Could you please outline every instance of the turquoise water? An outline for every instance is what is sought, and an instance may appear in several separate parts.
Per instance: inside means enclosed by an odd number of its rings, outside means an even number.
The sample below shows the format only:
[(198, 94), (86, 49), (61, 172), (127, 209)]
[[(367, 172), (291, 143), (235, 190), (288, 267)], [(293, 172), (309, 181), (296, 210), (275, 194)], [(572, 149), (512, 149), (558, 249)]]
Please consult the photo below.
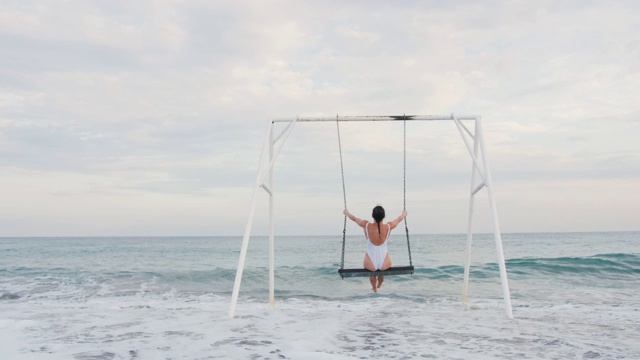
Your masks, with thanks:
[[(3, 291), (22, 297), (32, 297), (44, 292), (35, 290), (59, 286), (60, 290), (85, 298), (112, 286), (114, 292), (161, 292), (170, 289), (185, 293), (229, 295), (233, 285), (241, 242), (241, 237), (173, 237), (169, 238), (5, 238), (0, 240), (1, 268)], [(606, 233), (503, 234), (503, 243), (511, 287), (518, 292), (533, 290), (535, 284), (551, 282), (548, 286), (569, 284), (608, 288), (624, 288), (636, 282), (640, 273), (640, 234), (632, 232)], [(339, 282), (336, 271), (340, 264), (341, 237), (280, 237), (276, 239), (276, 269), (277, 289), (282, 296), (317, 296), (329, 299), (353, 295), (350, 282), (367, 281), (360, 279), (346, 279)], [(437, 289), (439, 295), (454, 295), (460, 293), (466, 245), (466, 235), (412, 235), (412, 259), (417, 272), (412, 276), (399, 276), (391, 280), (407, 288), (400, 292), (402, 296), (421, 296), (425, 289), (432, 292)], [(483, 297), (501, 297), (492, 286), (500, 283), (493, 235), (474, 236), (471, 279)], [(259, 298), (267, 291), (268, 241), (266, 237), (251, 238), (241, 295)], [(361, 267), (364, 245), (361, 236), (351, 236), (347, 238), (345, 267)], [(402, 236), (395, 236), (389, 245), (394, 265), (400, 266), (409, 264), (406, 242)], [(19, 291), (11, 282), (29, 283), (35, 287), (34, 278), (43, 283), (34, 288), (26, 287)], [(326, 287), (334, 288), (331, 292), (324, 291)], [(535, 291), (527, 296), (537, 296)]]
[[(363, 332), (355, 331), (372, 312), (394, 329), (395, 342), (402, 343), (413, 333), (403, 328), (408, 321), (401, 309), (412, 309), (414, 318), (425, 317), (425, 324), (418, 325), (429, 339), (444, 339), (445, 343), (421, 347), (412, 342), (413, 354), (449, 358), (449, 346), (460, 337), (460, 328), (446, 320), (451, 319), (481, 333), (488, 331), (489, 337), (465, 352), (456, 347), (452, 357), (496, 358), (515, 350), (500, 331), (515, 326), (519, 332), (527, 320), (534, 334), (518, 346), (528, 358), (548, 358), (537, 350), (540, 341), (558, 341), (549, 358), (596, 356), (604, 358), (640, 358), (640, 348), (635, 339), (640, 327), (640, 232), (611, 232), (607, 233), (557, 233), (503, 234), (503, 239), (509, 282), (516, 320), (505, 319), (493, 234), (474, 236), (470, 293), (471, 311), (461, 311), (460, 301), (467, 235), (415, 235), (411, 237), (412, 260), (417, 272), (412, 276), (388, 277), (379, 294), (371, 294), (367, 278), (340, 279), (337, 272), (340, 262), (341, 236), (292, 236), (276, 238), (276, 313), (268, 313), (268, 238), (259, 236), (251, 239), (237, 310), (240, 319), (228, 319), (227, 313), (241, 245), (241, 237), (101, 238), (0, 238), (0, 332), (14, 339), (1, 358), (32, 358), (36, 352), (46, 358), (132, 358), (132, 350), (138, 358), (279, 358), (308, 358), (309, 354), (286, 344), (291, 341), (313, 341), (302, 336), (311, 322), (315, 327), (344, 333), (340, 338), (327, 334), (313, 354), (352, 357), (414, 357), (405, 350), (382, 348), (373, 353)], [(348, 236), (344, 267), (361, 267), (365, 243), (361, 235)], [(394, 266), (409, 265), (405, 237), (395, 235), (389, 245)], [(202, 336), (173, 335), (180, 346), (158, 350), (175, 324), (183, 324)], [(110, 317), (100, 313), (106, 309), (118, 309), (118, 323), (128, 330), (119, 342), (112, 338), (123, 331), (110, 329)], [(287, 323), (292, 330), (280, 328), (282, 345), (273, 340), (272, 321)], [(347, 308), (354, 317), (349, 324), (339, 324)], [(251, 344), (258, 335), (265, 337), (272, 346)], [(564, 333), (569, 330), (585, 336), (572, 340)], [(469, 322), (470, 312), (484, 323)], [(250, 317), (259, 329), (251, 330)], [(499, 327), (485, 325), (484, 321), (495, 322)], [(583, 327), (573, 328), (573, 324), (585, 322)], [(155, 334), (149, 328), (164, 329)], [(323, 319), (311, 314), (324, 314)]]

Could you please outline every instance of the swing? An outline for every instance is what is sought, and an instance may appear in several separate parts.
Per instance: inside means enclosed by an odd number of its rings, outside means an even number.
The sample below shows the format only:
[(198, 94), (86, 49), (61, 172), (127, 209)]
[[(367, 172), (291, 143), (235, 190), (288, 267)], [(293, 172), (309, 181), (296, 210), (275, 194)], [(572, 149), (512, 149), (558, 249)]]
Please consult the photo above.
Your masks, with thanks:
[[(412, 263), (409, 234), (406, 218), (404, 219), (409, 261), (409, 266), (393, 266), (385, 270), (379, 270), (373, 271), (363, 268), (344, 268), (344, 263), (346, 236), (347, 215), (345, 215), (344, 220), (342, 245), (341, 264), (338, 272), (342, 279), (346, 277), (364, 277), (377, 276), (400, 275), (413, 275), (414, 271), (414, 267)], [(403, 116), (404, 133), (403, 156), (403, 209), (406, 210), (406, 120)], [(339, 122), (336, 118), (341, 169), (344, 207), (347, 210), (346, 192), (340, 134)]]

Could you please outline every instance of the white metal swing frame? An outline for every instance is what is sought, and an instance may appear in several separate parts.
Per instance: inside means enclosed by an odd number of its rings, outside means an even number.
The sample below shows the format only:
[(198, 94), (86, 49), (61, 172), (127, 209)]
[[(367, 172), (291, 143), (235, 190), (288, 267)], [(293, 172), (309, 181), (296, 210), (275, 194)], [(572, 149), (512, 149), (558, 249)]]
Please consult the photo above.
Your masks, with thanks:
[[(264, 189), (269, 196), (269, 300), (271, 309), (275, 308), (275, 245), (274, 198), (274, 168), (275, 162), (296, 123), (301, 122), (325, 122), (336, 121), (340, 122), (359, 121), (440, 121), (448, 120), (454, 122), (464, 142), (472, 160), (466, 255), (463, 285), (462, 301), (464, 308), (468, 309), (468, 297), (473, 227), (474, 196), (481, 190), (486, 187), (490, 206), (501, 282), (504, 305), (506, 314), (509, 318), (513, 318), (512, 307), (498, 217), (482, 128), (481, 116), (458, 116), (450, 115), (352, 116), (320, 117), (299, 117), (292, 119), (269, 119), (267, 129), (260, 157), (256, 181), (253, 192), (248, 218), (244, 234), (237, 268), (229, 313), (231, 317), (235, 316), (239, 293), (257, 202), (257, 193), (260, 188)], [(274, 124), (279, 122), (289, 123), (277, 137), (274, 132)], [(461, 121), (474, 121), (475, 129), (473, 134)], [(476, 185), (476, 173), (480, 178), (480, 183)], [(268, 151), (269, 160), (265, 162), (265, 156)], [(472, 139), (474, 144), (469, 144)]]

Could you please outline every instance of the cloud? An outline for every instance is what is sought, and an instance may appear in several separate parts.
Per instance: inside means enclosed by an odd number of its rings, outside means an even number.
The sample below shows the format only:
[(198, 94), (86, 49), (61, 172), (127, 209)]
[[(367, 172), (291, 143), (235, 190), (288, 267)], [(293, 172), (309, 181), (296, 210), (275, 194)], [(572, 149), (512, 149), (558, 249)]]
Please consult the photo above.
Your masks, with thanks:
[[(464, 2), (390, 2), (188, 1), (153, 1), (67, 2), (54, 5), (9, 1), (0, 6), (0, 171), (7, 173), (4, 188), (24, 197), (20, 221), (1, 227), (12, 234), (30, 234), (26, 223), (42, 224), (42, 234), (73, 234), (73, 226), (54, 225), (47, 210), (57, 206), (105, 206), (112, 215), (128, 207), (149, 210), (142, 202), (156, 206), (170, 201), (193, 213), (210, 211), (206, 203), (228, 207), (218, 213), (216, 224), (232, 235), (240, 232), (253, 183), (267, 119), (283, 117), (394, 114), (482, 114), (489, 155), (497, 190), (506, 188), (510, 197), (500, 201), (517, 204), (523, 219), (553, 204), (553, 194), (571, 204), (544, 229), (579, 230), (581, 222), (569, 218), (572, 212), (590, 219), (578, 192), (566, 190), (584, 182), (598, 189), (607, 207), (633, 207), (616, 194), (620, 183), (631, 194), (640, 193), (632, 184), (638, 177), (640, 151), (635, 137), (639, 130), (640, 41), (636, 2), (588, 3), (578, 1)], [(422, 219), (448, 214), (418, 231), (464, 232), (466, 211), (470, 159), (454, 125), (449, 122), (419, 123), (410, 123), (407, 139), (407, 181), (415, 216)], [(286, 232), (323, 231), (315, 222), (340, 220), (341, 188), (335, 123), (317, 124), (297, 124), (277, 163), (276, 176), (280, 212), (298, 220), (286, 225)], [(396, 208), (402, 192), (402, 129), (397, 123), (361, 124), (341, 124), (346, 183), (351, 204), (365, 208), (378, 200)], [(154, 223), (166, 230), (172, 211), (157, 211), (144, 218), (145, 226), (127, 225), (110, 234), (153, 232)], [(102, 234), (110, 227), (100, 225), (99, 210), (81, 217), (91, 225), (78, 232)], [(610, 216), (591, 222), (588, 228), (627, 229), (631, 226)], [(210, 230), (176, 214), (174, 234), (186, 229)], [(510, 217), (504, 228), (532, 230), (526, 223)], [(54, 217), (64, 224), (73, 224), (80, 213), (71, 212)], [(5, 191), (0, 201), (13, 204), (18, 199)], [(11, 206), (0, 207), (0, 217), (12, 215)], [(512, 189), (528, 188), (526, 195)], [(310, 211), (295, 211), (299, 205)]]

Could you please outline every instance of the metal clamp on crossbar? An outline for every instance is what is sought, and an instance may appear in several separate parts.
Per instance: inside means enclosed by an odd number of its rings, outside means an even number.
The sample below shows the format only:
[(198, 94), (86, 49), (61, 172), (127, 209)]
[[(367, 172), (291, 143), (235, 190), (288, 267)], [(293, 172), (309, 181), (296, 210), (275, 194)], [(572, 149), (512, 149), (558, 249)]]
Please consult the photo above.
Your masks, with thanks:
[(263, 184), (259, 185), (270, 195), (274, 195), (273, 194), (271, 190), (267, 185), (263, 183)]
[(480, 184), (472, 191), (472, 195), (474, 195), (478, 192), (483, 188), (486, 186), (484, 182)]

